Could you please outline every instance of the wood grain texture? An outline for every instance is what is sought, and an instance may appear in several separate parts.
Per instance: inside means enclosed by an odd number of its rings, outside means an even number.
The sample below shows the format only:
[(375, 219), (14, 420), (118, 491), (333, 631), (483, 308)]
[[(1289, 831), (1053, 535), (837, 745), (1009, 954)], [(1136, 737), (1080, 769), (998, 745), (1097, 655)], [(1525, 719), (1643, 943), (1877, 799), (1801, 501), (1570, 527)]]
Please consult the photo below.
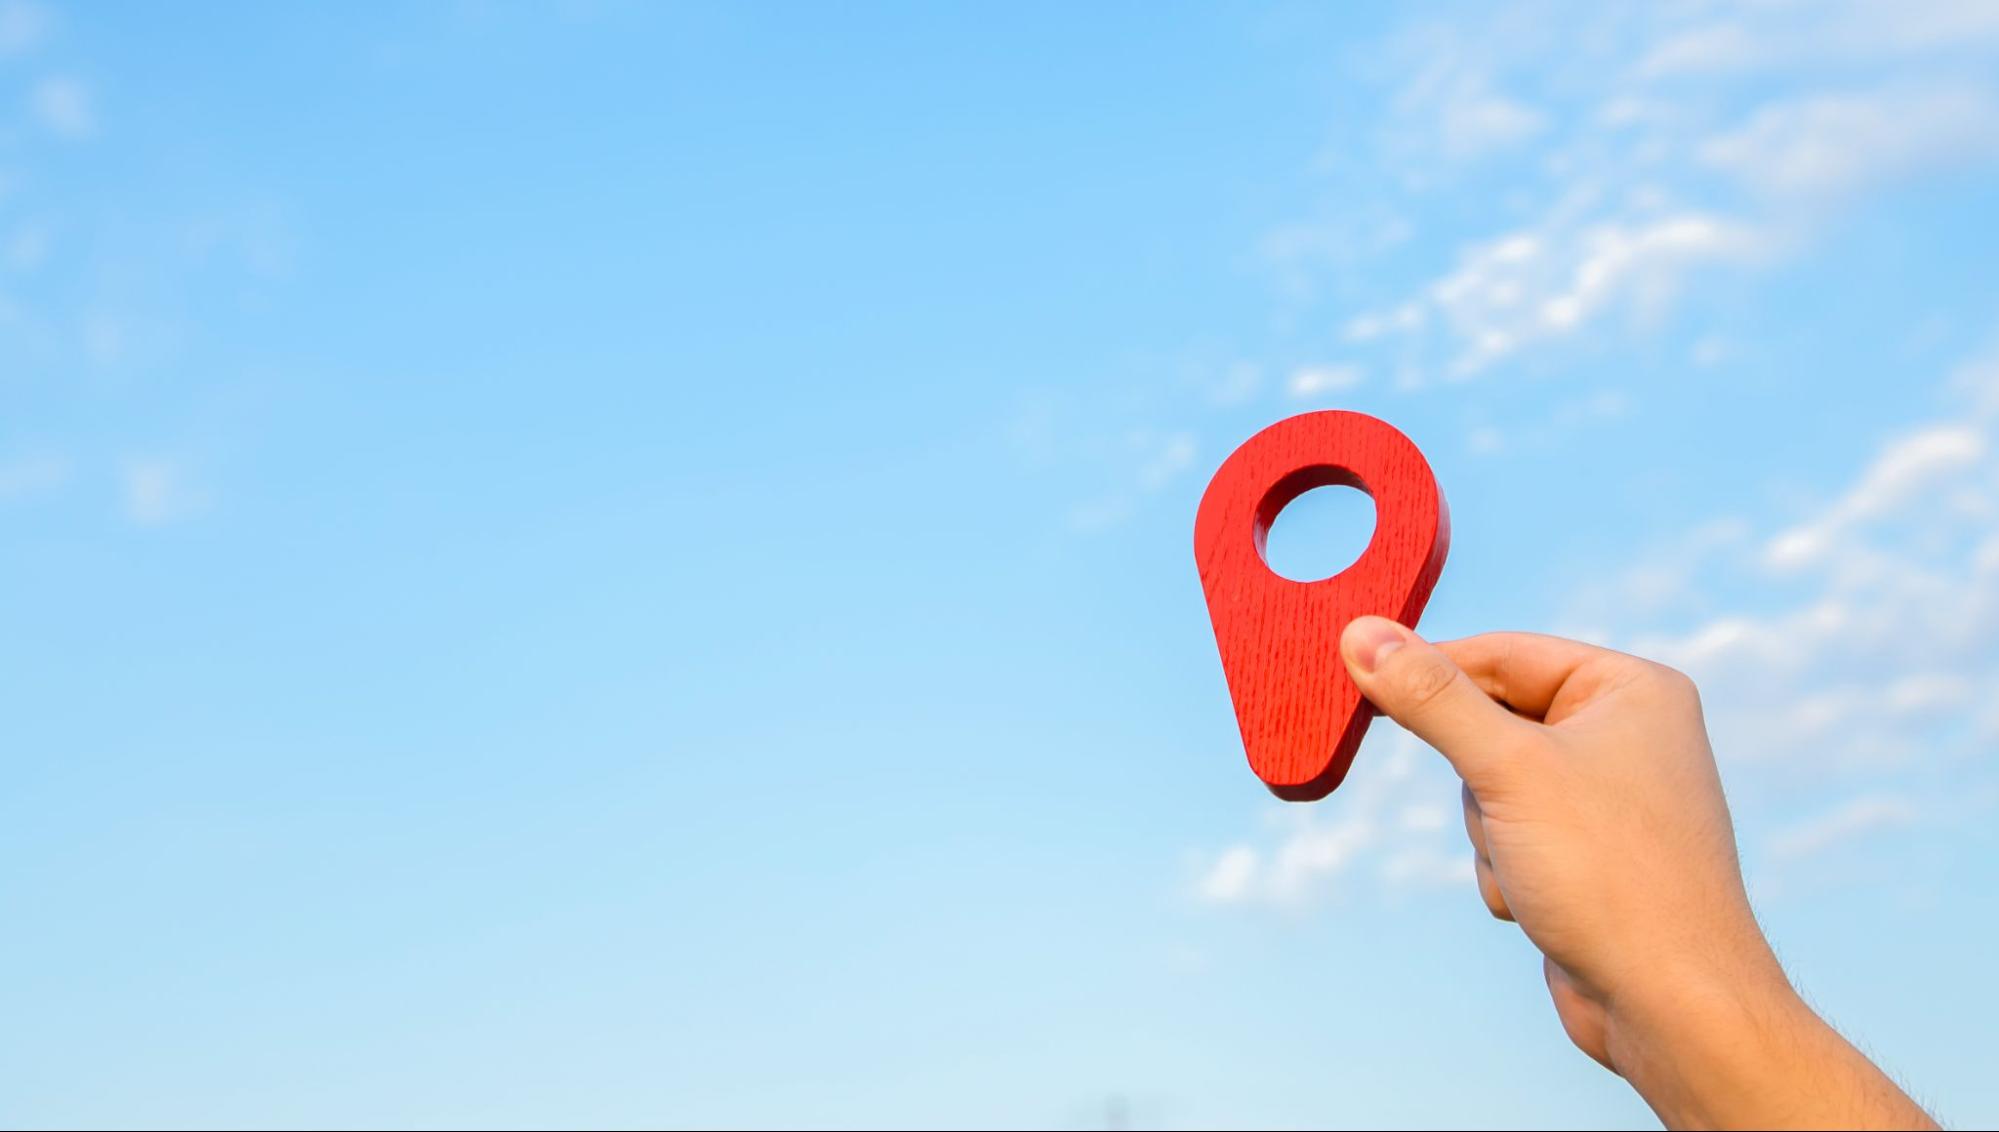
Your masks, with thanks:
[[(1275, 423), (1244, 442), (1219, 468), (1202, 498), (1195, 526), (1195, 554), (1250, 767), (1277, 797), (1297, 801), (1322, 799), (1342, 782), (1374, 713), (1355, 687), (1339, 655), (1339, 635), (1353, 618), (1369, 614), (1391, 617), (1413, 628), (1440, 574), (1449, 546), (1449, 513), (1432, 470), (1412, 441), (1382, 420), (1346, 410), (1306, 413)], [(1285, 506), (1308, 489), (1341, 484), (1365, 490), (1375, 501), (1376, 525), (1371, 543), (1350, 568), (1326, 580), (1298, 583), (1274, 573), (1263, 556), (1269, 524)]]

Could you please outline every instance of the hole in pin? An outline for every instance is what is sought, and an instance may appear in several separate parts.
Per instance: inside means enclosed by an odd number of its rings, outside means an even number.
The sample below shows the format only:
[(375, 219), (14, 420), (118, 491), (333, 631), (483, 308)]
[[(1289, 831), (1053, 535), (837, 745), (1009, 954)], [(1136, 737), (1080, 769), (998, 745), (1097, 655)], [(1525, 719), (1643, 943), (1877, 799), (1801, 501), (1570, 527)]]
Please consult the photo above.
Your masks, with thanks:
[(1267, 566), (1278, 575), (1297, 582), (1315, 582), (1336, 576), (1358, 561), (1372, 541), (1377, 520), (1374, 501), (1359, 479), (1343, 469), (1316, 466), (1295, 472), (1273, 487), (1258, 510), (1256, 526), (1257, 546)]

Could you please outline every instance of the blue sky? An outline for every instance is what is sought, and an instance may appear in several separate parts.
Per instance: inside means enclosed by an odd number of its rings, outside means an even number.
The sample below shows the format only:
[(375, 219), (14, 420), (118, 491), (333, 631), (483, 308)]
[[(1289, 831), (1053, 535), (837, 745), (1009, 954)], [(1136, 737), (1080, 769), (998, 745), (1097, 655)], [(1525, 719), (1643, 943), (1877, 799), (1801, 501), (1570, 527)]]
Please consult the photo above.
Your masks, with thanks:
[[(886, 7), (675, 5), (68, 6), (0, 0), (0, 891), (1, 1119), (13, 1125), (397, 1125), (1632, 1126), (1650, 1114), (1562, 1038), (1529, 947), (1475, 898), (1450, 775), (1428, 750), (1378, 725), (1340, 792), (1312, 807), (1272, 801), (1244, 767), (1189, 548), (1198, 493), (1232, 445), (1284, 414), (1334, 405), (1380, 414), (1426, 449), (1453, 508), (1454, 550), (1423, 627), (1438, 637), (1508, 627), (1576, 634), (1678, 663), (1701, 679), (1760, 913), (1809, 997), (1952, 1123), (1999, 1121), (1988, 948), (1999, 900), (1999, 331), (1999, 20), (1985, 3), (1330, 8), (1313, 5)], [(1322, 573), (1364, 538), (1366, 509), (1328, 489), (1279, 519), (1272, 555)]]

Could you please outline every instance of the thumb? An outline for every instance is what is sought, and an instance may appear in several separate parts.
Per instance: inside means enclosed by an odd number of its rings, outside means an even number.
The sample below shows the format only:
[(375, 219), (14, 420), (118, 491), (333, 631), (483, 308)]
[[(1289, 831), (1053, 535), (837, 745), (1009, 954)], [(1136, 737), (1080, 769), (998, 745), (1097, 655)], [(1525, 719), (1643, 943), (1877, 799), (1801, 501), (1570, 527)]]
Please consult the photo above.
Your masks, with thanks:
[(1503, 752), (1515, 749), (1529, 725), (1487, 696), (1446, 654), (1395, 621), (1371, 615), (1353, 620), (1342, 633), (1341, 654), (1360, 692), (1380, 710), (1440, 752), (1475, 792), (1505, 760)]

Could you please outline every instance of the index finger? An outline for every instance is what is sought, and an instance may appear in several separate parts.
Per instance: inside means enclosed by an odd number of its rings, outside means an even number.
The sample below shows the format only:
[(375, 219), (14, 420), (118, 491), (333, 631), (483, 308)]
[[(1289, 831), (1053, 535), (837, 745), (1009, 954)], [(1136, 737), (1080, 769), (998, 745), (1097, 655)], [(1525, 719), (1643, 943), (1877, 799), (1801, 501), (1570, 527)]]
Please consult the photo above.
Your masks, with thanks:
[(1495, 632), (1437, 644), (1487, 695), (1522, 714), (1538, 720), (1547, 716), (1559, 693), (1573, 681), (1585, 680), (1598, 673), (1622, 672), (1628, 664), (1643, 663), (1627, 654), (1563, 638), (1523, 632)]

